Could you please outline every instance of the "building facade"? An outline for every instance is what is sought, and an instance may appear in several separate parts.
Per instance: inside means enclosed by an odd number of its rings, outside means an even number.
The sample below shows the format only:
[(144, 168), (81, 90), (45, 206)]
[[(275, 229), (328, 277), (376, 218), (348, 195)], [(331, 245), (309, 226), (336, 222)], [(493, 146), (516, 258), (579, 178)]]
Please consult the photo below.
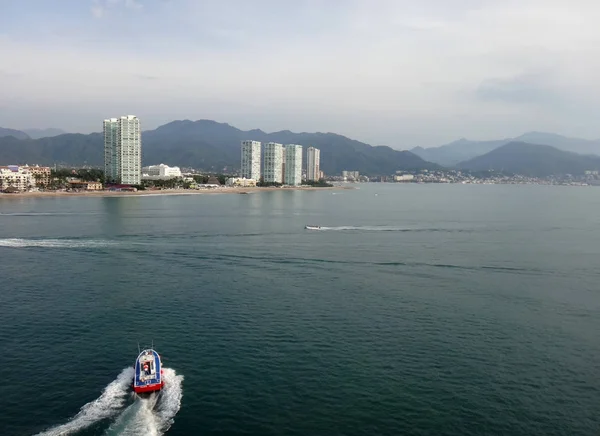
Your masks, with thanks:
[(140, 120), (135, 116), (129, 115), (105, 120), (103, 125), (104, 137), (105, 176), (107, 180), (127, 185), (137, 185), (141, 183), (141, 157), (142, 152), (141, 147), (141, 133)]
[(5, 166), (0, 167), (0, 192), (10, 188), (20, 191), (26, 191), (36, 186), (36, 182), (32, 173), (29, 169), (29, 167), (20, 167), (16, 165)]
[(142, 168), (142, 179), (147, 180), (166, 180), (174, 178), (182, 178), (183, 176), (181, 171), (179, 167), (171, 167), (162, 163), (158, 165), (153, 165)]
[(314, 147), (308, 147), (307, 152), (306, 177), (308, 181), (316, 181), (320, 180), (320, 150)]
[(285, 146), (285, 173), (284, 182), (286, 185), (297, 186), (302, 183), (302, 146), (290, 144)]
[(283, 158), (284, 148), (282, 144), (270, 142), (263, 145), (264, 146), (263, 181), (269, 183), (283, 183)]
[(244, 178), (259, 181), (261, 176), (261, 143), (257, 141), (252, 141), (249, 140), (241, 142), (241, 177)]
[(252, 179), (240, 178), (234, 177), (236, 178), (228, 178), (226, 181), (225, 185), (231, 187), (255, 187), (257, 184), (256, 180)]
[(98, 182), (75, 181), (69, 182), (70, 189), (79, 190), (94, 191), (98, 191), (103, 189), (102, 183)]
[(342, 172), (342, 176), (344, 179), (345, 180), (358, 180), (360, 176), (359, 171), (351, 171), (345, 170), (343, 171)]
[(35, 181), (36, 186), (41, 187), (50, 185), (51, 173), (51, 167), (40, 167), (39, 165), (31, 166), (25, 165), (22, 169), (27, 169), (32, 175)]

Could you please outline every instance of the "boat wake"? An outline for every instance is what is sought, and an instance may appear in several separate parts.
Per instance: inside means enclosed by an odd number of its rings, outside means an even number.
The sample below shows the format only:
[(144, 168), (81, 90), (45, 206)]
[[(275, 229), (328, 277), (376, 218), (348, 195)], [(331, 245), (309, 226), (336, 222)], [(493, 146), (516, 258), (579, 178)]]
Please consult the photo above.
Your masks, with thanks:
[(158, 436), (166, 432), (174, 422), (174, 418), (180, 408), (183, 393), (182, 389), (183, 375), (177, 375), (173, 369), (168, 368), (164, 368), (164, 373), (165, 387), (160, 391), (142, 396), (135, 396), (135, 401), (123, 411), (123, 412), (109, 428), (105, 434), (108, 435), (125, 435), (129, 436), (140, 435)]
[(319, 230), (338, 231), (377, 231), (400, 232), (405, 232), (419, 230), (421, 229), (412, 229), (404, 227), (380, 226), (343, 226), (331, 227), (321, 226)]
[(179, 411), (183, 394), (182, 386), (183, 375), (177, 375), (174, 369), (164, 368), (165, 387), (160, 391), (141, 397), (133, 393), (131, 389), (131, 383), (135, 372), (131, 367), (123, 370), (116, 379), (107, 386), (99, 398), (83, 406), (78, 414), (65, 424), (54, 427), (37, 436), (65, 436), (78, 433), (88, 428), (103, 423), (112, 422), (104, 434), (109, 435), (160, 435), (166, 432), (173, 424), (175, 416)]
[(105, 240), (89, 240), (67, 239), (31, 239), (10, 238), (6, 239), (0, 239), (0, 247), (17, 248), (42, 247), (43, 248), (94, 248), (111, 246), (116, 244), (116, 242)]
[(349, 231), (372, 232), (461, 232), (468, 231), (468, 229), (452, 228), (414, 228), (406, 227), (384, 226), (339, 226), (333, 227), (321, 226), (314, 230), (326, 231)]
[(134, 372), (132, 367), (123, 370), (115, 380), (108, 384), (102, 393), (99, 398), (83, 406), (80, 410), (78, 414), (65, 424), (57, 426), (39, 434), (39, 436), (60, 436), (73, 434), (93, 425), (98, 422), (116, 416), (124, 406), (128, 398), (131, 394), (130, 386), (133, 378)]

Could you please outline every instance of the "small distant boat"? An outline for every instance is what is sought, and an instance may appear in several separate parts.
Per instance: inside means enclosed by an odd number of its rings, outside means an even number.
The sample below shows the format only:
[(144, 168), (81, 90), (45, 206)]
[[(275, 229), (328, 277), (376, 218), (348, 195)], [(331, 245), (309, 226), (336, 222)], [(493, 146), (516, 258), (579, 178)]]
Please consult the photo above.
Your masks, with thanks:
[(139, 354), (134, 366), (135, 374), (134, 373), (133, 390), (137, 393), (141, 393), (157, 391), (162, 389), (164, 385), (163, 377), (163, 373), (160, 355), (154, 349), (145, 349)]
[(321, 226), (315, 226), (307, 225), (306, 224), (305, 229), (310, 230), (320, 230), (321, 228)]

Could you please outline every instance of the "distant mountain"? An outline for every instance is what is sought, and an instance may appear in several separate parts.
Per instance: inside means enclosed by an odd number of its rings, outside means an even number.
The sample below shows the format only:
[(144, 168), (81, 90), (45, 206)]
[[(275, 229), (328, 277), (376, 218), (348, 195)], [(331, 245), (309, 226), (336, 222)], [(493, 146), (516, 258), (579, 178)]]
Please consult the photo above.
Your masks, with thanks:
[(80, 165), (101, 165), (103, 158), (103, 137), (99, 132), (87, 135), (81, 134), (66, 134), (48, 138), (19, 140), (13, 137), (0, 138), (0, 165), (7, 164), (30, 164), (51, 165), (55, 163), (60, 163)]
[(568, 174), (578, 175), (582, 174), (587, 170), (600, 170), (600, 157), (592, 155), (584, 155), (563, 151), (551, 146), (532, 144), (521, 142), (511, 142), (495, 149), (483, 155), (458, 164), (457, 167), (474, 171), (494, 170), (536, 177), (543, 177)]
[(484, 154), (494, 149), (511, 141), (511, 139), (486, 141), (473, 141), (463, 138), (440, 147), (427, 148), (417, 147), (409, 150), (425, 160), (439, 164), (447, 167), (451, 167), (462, 161)]
[(600, 140), (588, 140), (576, 138), (571, 138), (551, 133), (537, 132), (529, 132), (515, 138), (508, 138), (499, 140), (481, 141), (471, 141), (464, 138), (442, 146), (430, 148), (425, 148), (417, 147), (409, 150), (426, 160), (432, 162), (445, 166), (452, 166), (458, 163), (484, 154), (496, 148), (511, 142), (521, 142), (550, 145), (562, 150), (583, 154), (595, 154), (600, 155)]
[(514, 140), (537, 144), (544, 144), (556, 147), (562, 150), (582, 154), (589, 154), (600, 155), (600, 139), (590, 140), (566, 137), (561, 135), (551, 133), (537, 132), (530, 132), (522, 135)]
[[(162, 163), (190, 167), (213, 171), (221, 171), (225, 168), (237, 170), (240, 166), (240, 144), (242, 140), (272, 141), (287, 144), (297, 144), (305, 146), (315, 146), (321, 150), (321, 168), (327, 174), (338, 174), (343, 170), (356, 170), (364, 174), (379, 175), (389, 174), (399, 170), (422, 169), (436, 169), (437, 165), (425, 161), (411, 152), (395, 150), (385, 146), (374, 147), (333, 133), (295, 133), (288, 131), (269, 133), (259, 130), (243, 131), (227, 124), (208, 120), (191, 121), (185, 120), (171, 122), (153, 130), (142, 132), (143, 165)], [(103, 141), (100, 132), (89, 135), (68, 134), (34, 140), (17, 141), (10, 138), (0, 138), (0, 163), (30, 163), (49, 164), (58, 163), (74, 165), (103, 165)]]
[(56, 128), (38, 129), (33, 128), (31, 129), (23, 129), (22, 131), (29, 135), (33, 139), (37, 139), (47, 137), (52, 137), (67, 133), (61, 129)]
[(24, 132), (23, 131), (0, 127), (0, 138), (3, 137), (7, 137), (11, 136), (18, 139), (29, 139), (29, 136)]

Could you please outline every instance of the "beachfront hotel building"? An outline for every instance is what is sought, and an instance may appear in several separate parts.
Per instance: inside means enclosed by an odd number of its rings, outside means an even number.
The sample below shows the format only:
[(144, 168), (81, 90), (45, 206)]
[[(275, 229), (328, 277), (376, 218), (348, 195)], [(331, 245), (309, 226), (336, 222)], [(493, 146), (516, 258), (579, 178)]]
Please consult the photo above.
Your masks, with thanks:
[(320, 180), (320, 150), (314, 147), (307, 147), (307, 168), (306, 177), (308, 181), (316, 181)]
[(182, 178), (183, 175), (179, 167), (171, 167), (167, 165), (161, 163), (160, 165), (153, 165), (142, 168), (142, 179), (147, 180), (166, 180), (174, 178)]
[(0, 166), (0, 191), (3, 191), (7, 189), (13, 189), (17, 191), (26, 191), (36, 186), (36, 181), (34, 175), (30, 169), (30, 167), (26, 167), (15, 165), (10, 165), (8, 166)]
[(284, 148), (282, 144), (270, 142), (265, 144), (264, 145), (263, 181), (269, 183), (283, 183), (283, 158)]
[(241, 142), (241, 177), (244, 178), (259, 181), (261, 176), (261, 142), (247, 140)]
[(299, 186), (302, 182), (302, 146), (290, 144), (285, 146), (285, 169), (284, 184), (292, 186)]
[(104, 136), (104, 145), (105, 177), (107, 181), (129, 185), (140, 185), (142, 173), (141, 166), (141, 133), (140, 120), (135, 116), (129, 115), (104, 120), (103, 126)]

